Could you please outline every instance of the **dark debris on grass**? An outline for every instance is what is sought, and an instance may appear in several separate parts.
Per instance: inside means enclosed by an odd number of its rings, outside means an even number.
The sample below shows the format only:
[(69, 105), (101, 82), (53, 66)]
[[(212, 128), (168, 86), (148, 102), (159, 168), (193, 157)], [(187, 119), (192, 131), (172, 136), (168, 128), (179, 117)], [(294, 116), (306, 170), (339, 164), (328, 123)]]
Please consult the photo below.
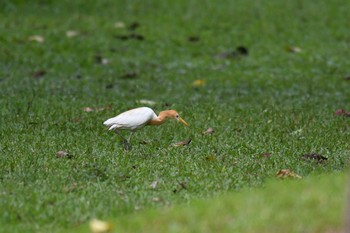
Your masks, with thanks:
[(305, 154), (301, 156), (302, 159), (307, 160), (314, 160), (320, 162), (328, 160), (328, 158), (316, 153), (312, 153), (308, 154)]
[(243, 46), (239, 46), (233, 51), (226, 51), (215, 55), (216, 58), (225, 59), (238, 59), (249, 55), (249, 52), (247, 47)]

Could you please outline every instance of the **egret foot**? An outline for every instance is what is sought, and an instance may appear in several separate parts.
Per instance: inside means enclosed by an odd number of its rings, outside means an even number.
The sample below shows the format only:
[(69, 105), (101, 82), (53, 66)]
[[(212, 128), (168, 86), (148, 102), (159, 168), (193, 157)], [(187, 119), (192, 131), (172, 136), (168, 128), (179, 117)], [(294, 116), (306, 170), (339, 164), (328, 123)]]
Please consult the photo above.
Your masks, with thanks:
[(131, 150), (132, 148), (129, 142), (125, 140), (123, 143), (124, 143), (124, 150)]

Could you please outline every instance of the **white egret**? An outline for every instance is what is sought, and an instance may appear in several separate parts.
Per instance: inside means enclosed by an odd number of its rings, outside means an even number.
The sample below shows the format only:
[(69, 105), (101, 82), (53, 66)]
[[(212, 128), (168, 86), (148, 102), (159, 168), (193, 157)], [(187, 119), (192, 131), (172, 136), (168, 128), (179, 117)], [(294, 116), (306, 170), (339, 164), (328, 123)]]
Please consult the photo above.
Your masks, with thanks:
[[(134, 132), (142, 128), (147, 125), (160, 125), (164, 123), (168, 119), (174, 119), (178, 121), (187, 126), (188, 125), (179, 115), (175, 110), (169, 110), (161, 111), (157, 117), (156, 113), (150, 108), (146, 107), (138, 107), (140, 108), (131, 109), (105, 121), (103, 124), (108, 127), (108, 129), (116, 132), (122, 139), (124, 143), (124, 149), (131, 149), (130, 140)], [(128, 138), (129, 139), (125, 139), (119, 131), (121, 130), (128, 130), (131, 132)]]

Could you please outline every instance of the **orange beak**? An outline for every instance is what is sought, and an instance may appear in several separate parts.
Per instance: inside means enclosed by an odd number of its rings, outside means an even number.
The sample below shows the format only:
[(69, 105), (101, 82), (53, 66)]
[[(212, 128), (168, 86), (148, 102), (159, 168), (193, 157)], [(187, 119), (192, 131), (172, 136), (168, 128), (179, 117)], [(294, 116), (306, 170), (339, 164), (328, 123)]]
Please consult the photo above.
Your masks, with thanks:
[(188, 127), (190, 126), (185, 122), (187, 121), (184, 120), (180, 117), (177, 119), (183, 124)]

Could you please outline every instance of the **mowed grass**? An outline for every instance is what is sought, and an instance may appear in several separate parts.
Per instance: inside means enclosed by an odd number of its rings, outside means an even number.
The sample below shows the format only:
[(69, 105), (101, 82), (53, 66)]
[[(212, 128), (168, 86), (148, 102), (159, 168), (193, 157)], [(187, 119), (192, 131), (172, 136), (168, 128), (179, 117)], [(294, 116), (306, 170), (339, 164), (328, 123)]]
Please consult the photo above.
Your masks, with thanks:
[[(282, 1), (274, 0), (264, 3), (253, 1), (177, 1), (173, 3), (165, 1), (18, 1), (3, 1), (0, 13), (0, 90), (1, 124), (0, 189), (1, 229), (5, 232), (55, 232), (79, 226), (94, 217), (104, 219), (119, 218), (139, 210), (191, 203), (196, 199), (207, 199), (221, 194), (251, 187), (261, 187), (281, 169), (289, 169), (304, 177), (332, 172), (343, 172), (348, 163), (350, 127), (349, 118), (334, 116), (334, 111), (341, 108), (350, 110), (349, 88), (350, 82), (344, 79), (350, 74), (348, 54), (350, 35), (347, 13), (350, 3), (346, 1)], [(157, 101), (152, 107), (157, 112), (164, 109), (176, 109), (191, 127), (187, 128), (173, 122), (157, 127), (147, 127), (133, 136), (133, 151), (124, 152), (116, 135), (103, 127), (103, 121), (125, 110), (144, 105), (137, 102), (142, 99)], [(249, 54), (231, 59), (222, 58), (222, 53), (234, 51), (239, 46), (247, 47)], [(301, 154), (318, 153), (329, 159), (322, 163), (300, 159)], [(193, 142), (188, 147), (173, 147), (173, 143), (191, 138)], [(57, 158), (56, 153), (61, 150), (69, 152), (73, 158)], [(34, 34), (44, 38), (44, 43), (28, 40)], [(205, 86), (192, 87), (195, 80), (205, 80)], [(202, 134), (209, 126), (216, 130), (212, 135)], [(67, 37), (66, 32), (72, 30), (80, 33), (74, 37)], [(126, 28), (115, 28), (115, 22), (124, 22)], [(301, 52), (288, 52), (293, 47), (301, 47)], [(102, 111), (85, 112), (86, 106)], [(156, 189), (149, 187), (153, 181), (158, 181)], [(133, 30), (127, 28), (136, 23), (140, 26)], [(264, 153), (271, 153), (269, 158), (258, 156)], [(134, 34), (143, 36), (144, 40), (136, 39)], [(109, 64), (101, 64), (102, 59), (107, 59)], [(123, 40), (132, 34), (134, 38)], [(154, 201), (155, 196), (163, 201)]]
[[(348, 177), (343, 175), (335, 174), (308, 177), (304, 180), (293, 181), (288, 180), (268, 182), (263, 189), (245, 189), (239, 192), (227, 194), (208, 200), (196, 200), (188, 206), (179, 206), (168, 208), (145, 210), (138, 213), (130, 214), (114, 219), (108, 219), (107, 223), (112, 232), (219, 232), (299, 232), (344, 232), (346, 207), (347, 203), (347, 192)], [(76, 229), (70, 229), (66, 232), (88, 232), (96, 227), (92, 222)]]

